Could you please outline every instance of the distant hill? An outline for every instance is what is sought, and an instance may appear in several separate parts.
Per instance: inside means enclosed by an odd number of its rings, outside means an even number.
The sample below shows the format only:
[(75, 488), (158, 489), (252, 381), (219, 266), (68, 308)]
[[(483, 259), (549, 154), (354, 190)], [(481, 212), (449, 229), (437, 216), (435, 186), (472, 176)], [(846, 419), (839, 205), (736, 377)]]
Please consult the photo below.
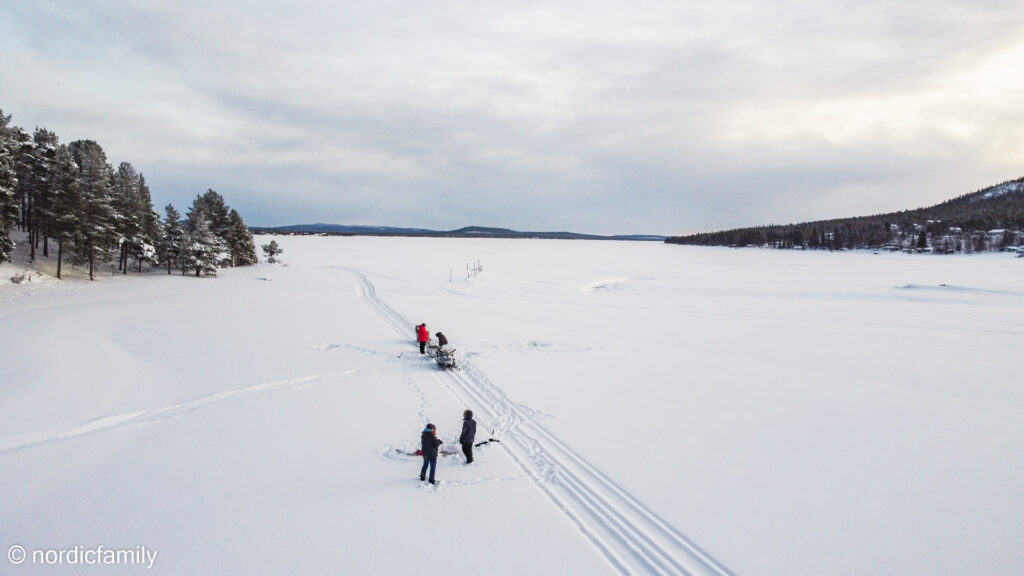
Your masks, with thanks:
[(711, 246), (750, 246), (809, 249), (842, 249), (865, 248), (926, 251), (950, 253), (1019, 248), (1024, 237), (1024, 177), (957, 197), (934, 206), (871, 216), (855, 217), (782, 225), (768, 225), (666, 238), (666, 243)]
[(356, 226), (320, 223), (272, 227), (250, 227), (251, 232), (256, 233), (299, 234), (356, 235), (420, 235), (432, 233), (431, 230), (411, 228), (399, 228), (379, 226)]
[(337, 235), (368, 236), (404, 236), (427, 237), (478, 238), (532, 238), (555, 239), (600, 240), (650, 241), (663, 242), (667, 237), (655, 235), (623, 235), (607, 236), (583, 234), (568, 232), (521, 232), (509, 229), (472, 226), (449, 231), (443, 231), (415, 228), (403, 228), (380, 226), (356, 226), (318, 223), (275, 227), (250, 227), (251, 231), (256, 234)]

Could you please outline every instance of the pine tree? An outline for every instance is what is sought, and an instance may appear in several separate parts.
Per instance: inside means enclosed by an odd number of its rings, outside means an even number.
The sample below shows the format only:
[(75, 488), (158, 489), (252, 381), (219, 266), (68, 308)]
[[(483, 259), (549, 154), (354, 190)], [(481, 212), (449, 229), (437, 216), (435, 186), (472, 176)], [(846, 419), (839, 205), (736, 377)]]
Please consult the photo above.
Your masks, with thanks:
[(137, 216), (140, 226), (141, 251), (135, 255), (139, 272), (144, 261), (158, 262), (156, 246), (163, 234), (163, 227), (160, 221), (159, 213), (154, 209), (150, 191), (143, 175), (140, 172), (138, 191), (138, 206), (139, 212)]
[(190, 210), (189, 225), (190, 231), (188, 235), (189, 240), (188, 263), (194, 270), (197, 277), (202, 275), (215, 276), (218, 265), (223, 259), (226, 248), (221, 240), (213, 231), (212, 223), (203, 210)]
[(19, 208), (16, 193), (18, 182), (16, 170), (16, 158), (18, 151), (16, 143), (9, 125), (11, 115), (5, 116), (0, 109), (0, 263), (10, 260), (10, 255), (14, 248), (14, 243), (10, 237), (10, 233), (16, 225), (19, 212)]
[(114, 173), (111, 181), (112, 197), (111, 204), (116, 214), (115, 223), (115, 228), (122, 239), (119, 247), (118, 270), (126, 274), (128, 255), (137, 234), (138, 225), (132, 216), (134, 212), (133, 208), (138, 182), (138, 175), (133, 166), (127, 162), (121, 162)]
[[(166, 218), (159, 246), (158, 254), (161, 262), (166, 263), (168, 274), (171, 274), (172, 265), (177, 264), (181, 265), (187, 252), (186, 233), (180, 222), (180, 215), (171, 203), (165, 207)], [(186, 267), (182, 266), (183, 272)]]
[(283, 249), (277, 244), (276, 240), (271, 240), (270, 243), (262, 245), (262, 249), (267, 259), (268, 263), (276, 263), (277, 256), (283, 253)]
[(230, 249), (233, 266), (240, 266), (256, 264), (258, 261), (255, 244), (254, 240), (248, 228), (244, 223), (240, 214), (236, 210), (231, 209), (229, 215), (229, 221), (231, 226), (228, 244)]
[(33, 137), (33, 147), (29, 155), (29, 163), (31, 167), (31, 176), (26, 190), (29, 197), (29, 212), (27, 216), (29, 224), (30, 259), (35, 262), (36, 250), (41, 238), (43, 245), (43, 255), (48, 257), (48, 238), (51, 225), (51, 206), (53, 198), (55, 173), (57, 169), (58, 138), (54, 133), (43, 128), (37, 128)]
[[(230, 237), (232, 227), (229, 216), (229, 209), (223, 197), (212, 189), (208, 189), (206, 193), (197, 196), (188, 214), (189, 222), (193, 222), (192, 213), (195, 209), (202, 210), (210, 225), (211, 232), (221, 239), (225, 241)], [(188, 231), (194, 231), (190, 226)]]
[(226, 207), (223, 202), (223, 198), (210, 189), (205, 195), (197, 196), (189, 210), (186, 225), (189, 241), (189, 248), (187, 256), (189, 267), (195, 270), (196, 276), (204, 275), (215, 276), (217, 268), (226, 261), (230, 262), (230, 252), (224, 237), (217, 233), (215, 218), (221, 218), (221, 208), (225, 208), (224, 218), (227, 218)]
[(107, 162), (105, 153), (97, 142), (90, 140), (77, 140), (69, 146), (72, 156), (79, 167), (79, 189), (81, 197), (79, 212), (80, 218), (79, 229), (76, 235), (74, 254), (75, 262), (88, 263), (90, 280), (94, 279), (95, 267), (97, 263), (108, 261), (117, 247), (120, 239), (117, 229), (117, 215), (112, 205), (112, 191), (113, 169)]
[(154, 247), (161, 233), (158, 213), (153, 209), (150, 191), (143, 175), (136, 172), (135, 168), (128, 162), (122, 162), (114, 175), (113, 182), (114, 197), (113, 205), (117, 213), (117, 230), (123, 238), (121, 245), (119, 268), (123, 273), (127, 274), (129, 257), (134, 258), (137, 271), (141, 272), (143, 262), (156, 262), (156, 251)]
[(14, 168), (17, 178), (17, 185), (15, 189), (15, 194), (20, 206), (19, 211), (19, 224), (22, 231), (31, 233), (29, 216), (32, 212), (32, 189), (33, 181), (32, 152), (34, 148), (34, 143), (31, 135), (20, 127), (11, 127), (10, 134), (14, 141), (15, 150), (14, 161)]
[(113, 178), (113, 205), (117, 215), (117, 231), (122, 237), (118, 269), (127, 274), (129, 257), (134, 257), (140, 271), (142, 260), (153, 260), (152, 245), (154, 241), (151, 221), (154, 217), (148, 189), (143, 190), (144, 180), (129, 162), (121, 162)]
[(61, 279), (63, 250), (65, 245), (72, 245), (81, 227), (81, 220), (79, 216), (79, 209), (82, 200), (79, 193), (78, 174), (78, 167), (73, 160), (67, 146), (61, 145), (57, 151), (50, 212), (47, 216), (50, 222), (50, 233), (58, 243), (57, 264), (57, 278)]
[(208, 189), (206, 193), (197, 196), (188, 212), (187, 230), (196, 239), (201, 239), (203, 235), (196, 235), (196, 227), (200, 221), (206, 221), (209, 233), (213, 235), (223, 254), (216, 259), (216, 264), (235, 266), (256, 264), (258, 260), (255, 244), (250, 232), (238, 212), (227, 205), (223, 197), (212, 189)]

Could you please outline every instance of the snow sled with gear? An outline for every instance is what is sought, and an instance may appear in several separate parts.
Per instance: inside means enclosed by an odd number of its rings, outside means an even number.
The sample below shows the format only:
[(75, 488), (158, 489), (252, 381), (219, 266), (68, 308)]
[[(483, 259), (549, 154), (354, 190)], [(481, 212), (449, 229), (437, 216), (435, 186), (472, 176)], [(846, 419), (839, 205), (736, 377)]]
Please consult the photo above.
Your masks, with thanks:
[(439, 370), (454, 369), (458, 369), (457, 363), (455, 357), (455, 349), (447, 346), (441, 346), (436, 348), (434, 358), (437, 366)]

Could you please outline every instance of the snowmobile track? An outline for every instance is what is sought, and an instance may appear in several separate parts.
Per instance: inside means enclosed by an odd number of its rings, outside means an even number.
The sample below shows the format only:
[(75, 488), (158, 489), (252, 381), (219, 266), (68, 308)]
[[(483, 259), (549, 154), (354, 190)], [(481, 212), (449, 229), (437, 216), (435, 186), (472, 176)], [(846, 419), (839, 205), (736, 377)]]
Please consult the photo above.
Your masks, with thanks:
[[(477, 413), (494, 428), (502, 441), (499, 445), (526, 475), (595, 547), (620, 574), (692, 575), (730, 575), (725, 567), (536, 421), (535, 412), (514, 402), (473, 363), (463, 360), (463, 370), (439, 372), (436, 376), (455, 398), (467, 405), (479, 406)], [(360, 295), (391, 328), (404, 337), (409, 335), (413, 324), (379, 298), (371, 281), (360, 271), (349, 269), (358, 281)]]

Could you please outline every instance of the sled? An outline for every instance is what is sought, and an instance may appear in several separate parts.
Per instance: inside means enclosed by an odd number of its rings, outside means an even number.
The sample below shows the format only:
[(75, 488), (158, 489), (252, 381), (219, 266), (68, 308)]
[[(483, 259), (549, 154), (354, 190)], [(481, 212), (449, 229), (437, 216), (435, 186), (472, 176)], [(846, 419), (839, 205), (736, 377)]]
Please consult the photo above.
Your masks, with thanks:
[(447, 346), (444, 346), (436, 348), (434, 355), (434, 359), (439, 370), (454, 369), (458, 369), (455, 357), (455, 349)]
[[(452, 456), (460, 453), (459, 450), (452, 447), (446, 447), (442, 448), (439, 448), (438, 453), (439, 456)], [(418, 450), (411, 452), (396, 448), (396, 452), (410, 456), (422, 456), (422, 450)]]

